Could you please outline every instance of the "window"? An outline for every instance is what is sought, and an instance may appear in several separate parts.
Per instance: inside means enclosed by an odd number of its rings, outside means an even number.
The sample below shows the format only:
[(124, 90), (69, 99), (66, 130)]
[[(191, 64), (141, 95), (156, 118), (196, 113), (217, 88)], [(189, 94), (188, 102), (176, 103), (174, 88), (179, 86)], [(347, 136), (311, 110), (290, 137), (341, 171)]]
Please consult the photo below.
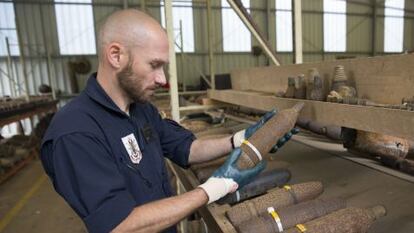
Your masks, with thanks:
[[(175, 49), (176, 52), (181, 52), (181, 47), (180, 22), (181, 20), (182, 28), (183, 50), (185, 52), (195, 52), (194, 43), (194, 30), (192, 2), (191, 0), (181, 0), (175, 4), (173, 0), (173, 22), (175, 41), (176, 44)], [(165, 16), (164, 1), (162, 0), (160, 1), (161, 7), (161, 21), (164, 28), (165, 28)]]
[[(221, 0), (222, 10), (222, 15), (223, 49), (226, 52), (246, 52), (251, 51), (251, 35), (249, 31), (237, 15), (229, 5), (226, 0)], [(242, 0), (243, 5), (246, 9), (250, 8), (250, 0)]]
[[(95, 34), (93, 17), (92, 0), (55, 0), (55, 9), (57, 24), (60, 54), (66, 55), (96, 54)], [(65, 3), (72, 3), (70, 4), (63, 4)], [(81, 3), (79, 4), (72, 4), (74, 3)]]
[(293, 27), (292, 22), (292, 0), (276, 0), (276, 47), (277, 51), (285, 52), (289, 52), (293, 51), (293, 47), (292, 30)]
[(384, 39), (384, 52), (403, 52), (404, 23), (404, 0), (385, 0), (385, 6)]
[(324, 51), (329, 52), (346, 52), (346, 1), (342, 0), (324, 0), (323, 4), (324, 12)]
[(5, 39), (8, 38), (9, 43), (10, 47), (10, 51), (11, 55), (16, 56), (20, 55), (19, 54), (19, 49), (17, 33), (15, 21), (15, 14), (14, 10), (13, 3), (8, 3), (2, 2), (4, 3), (0, 3), (0, 56), (6, 56), (8, 55), (6, 43)]

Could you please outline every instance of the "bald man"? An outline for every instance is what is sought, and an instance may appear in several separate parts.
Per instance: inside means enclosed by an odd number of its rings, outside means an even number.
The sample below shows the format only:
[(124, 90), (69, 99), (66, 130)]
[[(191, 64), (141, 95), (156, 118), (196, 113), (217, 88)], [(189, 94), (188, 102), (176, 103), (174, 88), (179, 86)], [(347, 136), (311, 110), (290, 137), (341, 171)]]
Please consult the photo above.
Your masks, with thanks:
[[(195, 139), (194, 135), (171, 120), (162, 120), (156, 109), (148, 102), (156, 89), (166, 83), (166, 79), (163, 68), (168, 62), (168, 42), (166, 34), (157, 21), (142, 12), (135, 10), (123, 10), (116, 12), (107, 18), (100, 30), (98, 43), (99, 49), (99, 63), (98, 72), (90, 77), (84, 91), (61, 109), (54, 117), (43, 140), (41, 151), (42, 163), (56, 190), (69, 204), (83, 220), (89, 232), (175, 232), (174, 225), (201, 206), (215, 201), (251, 181), (266, 166), (263, 162), (254, 168), (241, 171), (234, 164), (240, 155), (240, 144), (275, 113), (269, 113), (260, 121), (246, 131), (240, 131), (233, 136), (218, 139), (204, 140)], [(230, 153), (229, 159), (214, 174), (208, 181), (192, 191), (173, 197), (164, 161), (165, 157), (183, 167), (217, 158)]]

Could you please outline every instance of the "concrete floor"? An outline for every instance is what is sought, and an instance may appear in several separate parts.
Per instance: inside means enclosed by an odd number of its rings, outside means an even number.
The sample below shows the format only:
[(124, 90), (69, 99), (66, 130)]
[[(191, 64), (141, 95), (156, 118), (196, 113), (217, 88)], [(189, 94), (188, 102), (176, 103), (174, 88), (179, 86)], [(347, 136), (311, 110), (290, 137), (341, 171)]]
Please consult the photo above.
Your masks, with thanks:
[[(323, 197), (342, 197), (348, 200), (348, 206), (367, 207), (380, 204), (386, 207), (388, 214), (373, 224), (370, 233), (407, 233), (414, 232), (414, 184), (409, 182), (342, 158), (336, 155), (343, 152), (336, 153), (329, 144), (324, 144), (328, 149), (321, 150), (304, 144), (305, 136), (298, 136), (299, 141), (291, 141), (276, 154), (278, 159), (291, 163), (290, 169), (292, 173), (291, 184), (315, 180), (323, 181), (325, 189)], [(51, 232), (58, 233), (69, 232), (73, 233), (86, 232), (82, 222), (76, 215), (54, 191), (49, 181), (45, 176), (39, 160), (30, 164), (6, 183), (0, 186), (0, 232), (20, 233), (33, 232)]]
[(82, 222), (61, 197), (56, 194), (49, 180), (44, 173), (43, 169), (39, 160), (32, 162), (13, 177), (5, 183), (0, 186), (0, 233), (25, 233), (29, 232), (38, 233), (42, 232), (67, 233), (71, 232), (76, 233), (87, 232)]

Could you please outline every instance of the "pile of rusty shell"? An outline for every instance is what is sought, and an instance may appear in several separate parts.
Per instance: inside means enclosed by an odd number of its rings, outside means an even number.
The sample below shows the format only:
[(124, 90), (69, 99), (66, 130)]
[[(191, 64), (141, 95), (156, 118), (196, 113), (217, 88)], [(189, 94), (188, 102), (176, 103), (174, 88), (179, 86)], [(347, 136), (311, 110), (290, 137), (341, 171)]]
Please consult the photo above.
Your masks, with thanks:
[(226, 212), (227, 217), (234, 226), (238, 226), (243, 222), (267, 212), (267, 207), (271, 206), (277, 209), (287, 206), (293, 205), (302, 202), (314, 199), (320, 195), (323, 191), (323, 187), (321, 182), (308, 182), (306, 183), (297, 184), (290, 186), (285, 186), (281, 188), (264, 195), (248, 200), (236, 205)]
[(244, 222), (237, 227), (239, 233), (248, 233), (252, 232), (261, 233), (266, 233), (281, 232), (286, 229), (293, 227), (297, 224), (307, 222), (346, 207), (346, 202), (342, 199), (329, 199), (325, 200), (317, 199), (306, 202), (300, 203), (296, 205), (281, 208), (275, 211), (275, 212), (279, 218), (280, 223), (277, 223), (271, 213), (265, 213), (260, 215), (259, 217), (253, 218), (248, 221)]
[(219, 204), (230, 204), (232, 205), (250, 198), (266, 193), (267, 190), (277, 187), (281, 187), (285, 185), (291, 178), (291, 174), (289, 170), (285, 169), (278, 169), (276, 170), (266, 171), (262, 173), (250, 183), (233, 193), (227, 195), (221, 199), (216, 202)]
[(300, 112), (304, 106), (304, 103), (300, 102), (293, 106), (292, 108), (283, 110), (271, 118), (248, 139), (249, 143), (248, 144), (244, 143), (241, 146), (242, 153), (236, 163), (237, 163), (238, 168), (243, 169), (251, 168), (258, 164), (262, 159), (257, 152), (263, 155), (267, 154), (271, 150), (275, 143), (293, 128), (295, 124)]
[(290, 229), (283, 232), (290, 233), (299, 233), (303, 232), (310, 233), (366, 233), (374, 221), (379, 218), (385, 215), (387, 210), (382, 206), (377, 206), (367, 209), (363, 209), (359, 208), (351, 207), (344, 209), (339, 210), (320, 218), (313, 220)]
[(296, 80), (295, 82), (295, 77), (288, 77), (288, 87), (285, 93), (284, 97), (289, 98), (294, 98), (295, 94), (295, 86)]
[(294, 98), (299, 99), (306, 99), (306, 85), (305, 76), (302, 74), (295, 79), (295, 87)]
[[(201, 183), (205, 182), (213, 173), (216, 169), (218, 169), (221, 164), (220, 165), (204, 167), (196, 170), (194, 172), (197, 178), (200, 182)], [(289, 165), (290, 164), (284, 161), (279, 161), (273, 160), (275, 161), (267, 161), (267, 163), (266, 167), (263, 172), (266, 172), (276, 170), (286, 169)]]
[(395, 160), (404, 159), (407, 155), (409, 150), (410, 144), (408, 140), (392, 136), (363, 131), (357, 131), (355, 143), (353, 149), (363, 152), (371, 154), (382, 157), (390, 156), (395, 158)]

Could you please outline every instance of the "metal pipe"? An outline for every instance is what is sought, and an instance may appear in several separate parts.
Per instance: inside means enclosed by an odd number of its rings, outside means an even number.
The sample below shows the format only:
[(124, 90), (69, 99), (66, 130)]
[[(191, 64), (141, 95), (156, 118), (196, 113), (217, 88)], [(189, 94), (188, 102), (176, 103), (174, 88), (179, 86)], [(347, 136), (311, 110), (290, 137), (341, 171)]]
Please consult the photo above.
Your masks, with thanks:
[(376, 27), (377, 23), (377, 0), (372, 0), (372, 9), (373, 13), (372, 28), (372, 56), (376, 56), (376, 51), (377, 37), (376, 35), (377, 31)]
[(14, 78), (12, 66), (11, 59), (11, 54), (9, 41), (7, 36), (5, 39), (6, 43), (7, 53), (7, 71), (9, 79), (10, 89), (11, 97), (16, 97), (16, 93), (15, 86), (16, 84)]
[[(26, 100), (29, 101), (30, 99), (29, 89), (27, 77), (26, 63), (25, 63), (23, 46), (22, 39), (22, 38), (19, 21), (19, 17), (15, 17), (16, 30), (17, 32), (19, 48), (20, 56), (19, 56), (22, 69), (23, 77), (24, 81), (25, 95)], [(14, 6), (14, 11), (17, 12), (16, 5), (17, 4), (13, 4)]]
[(183, 91), (186, 92), (186, 82), (184, 72), (184, 58), (183, 41), (183, 33), (182, 20), (179, 21), (180, 31), (180, 45), (181, 55), (180, 53), (181, 63), (180, 65), (181, 69), (181, 78), (183, 85)]
[(165, 0), (165, 6), (164, 8), (165, 12), (165, 16), (167, 32), (169, 41), (169, 64), (168, 69), (170, 81), (171, 113), (173, 120), (179, 122), (180, 118), (178, 95), (177, 72), (175, 49), (173, 24), (172, 4), (172, 0)]
[(213, 0), (206, 0), (207, 6), (207, 23), (208, 28), (207, 32), (208, 44), (209, 66), (210, 74), (210, 86), (214, 91), (215, 87), (215, 68), (214, 51), (213, 42), (215, 38), (214, 30), (213, 26), (214, 26), (211, 22), (213, 18), (212, 19), (211, 12), (211, 7), (212, 9), (211, 2)]

